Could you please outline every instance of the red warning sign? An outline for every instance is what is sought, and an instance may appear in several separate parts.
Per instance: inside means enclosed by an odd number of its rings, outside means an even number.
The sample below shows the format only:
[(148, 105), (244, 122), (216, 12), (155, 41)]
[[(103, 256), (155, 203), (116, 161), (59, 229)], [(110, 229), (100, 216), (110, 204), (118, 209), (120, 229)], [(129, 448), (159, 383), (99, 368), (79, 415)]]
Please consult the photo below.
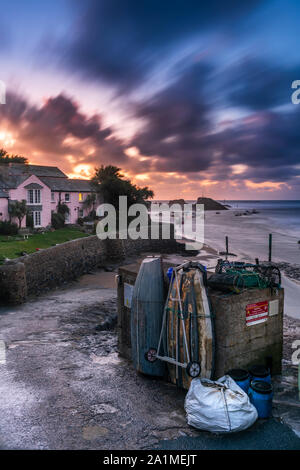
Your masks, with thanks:
[(249, 326), (264, 322), (267, 320), (268, 316), (268, 301), (263, 301), (256, 303), (252, 304), (248, 304), (246, 307), (246, 322), (247, 326)]

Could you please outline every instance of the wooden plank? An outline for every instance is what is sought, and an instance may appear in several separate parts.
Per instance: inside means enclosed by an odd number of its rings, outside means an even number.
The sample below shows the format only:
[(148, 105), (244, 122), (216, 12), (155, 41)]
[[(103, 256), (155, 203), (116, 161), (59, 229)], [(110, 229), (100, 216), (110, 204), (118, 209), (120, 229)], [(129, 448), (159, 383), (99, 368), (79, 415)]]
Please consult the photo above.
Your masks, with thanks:
[[(190, 355), (190, 360), (199, 362), (201, 366), (201, 377), (211, 378), (212, 368), (212, 358), (213, 352), (211, 320), (208, 317), (210, 314), (207, 296), (203, 281), (202, 273), (199, 269), (193, 268), (188, 271), (180, 270), (178, 274), (181, 298), (183, 306), (184, 322), (187, 339), (187, 344)], [(167, 356), (174, 357), (174, 352), (177, 348), (178, 356), (178, 361), (183, 362), (187, 360), (184, 343), (182, 326), (179, 320), (180, 311), (178, 302), (170, 299), (168, 303), (167, 322), (168, 327), (167, 346)], [(178, 367), (176, 375), (176, 367), (172, 364), (168, 364), (168, 368), (170, 376), (171, 382), (187, 390), (192, 379), (187, 374), (185, 369)], [(171, 298), (177, 298), (177, 293), (175, 284), (173, 284)], [(178, 330), (176, 337), (176, 323)]]

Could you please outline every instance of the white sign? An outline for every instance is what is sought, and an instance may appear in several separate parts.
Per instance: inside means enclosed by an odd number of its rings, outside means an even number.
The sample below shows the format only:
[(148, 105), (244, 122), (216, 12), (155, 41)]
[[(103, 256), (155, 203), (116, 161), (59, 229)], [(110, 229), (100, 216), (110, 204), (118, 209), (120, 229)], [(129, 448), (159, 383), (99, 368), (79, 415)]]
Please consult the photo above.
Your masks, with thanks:
[(271, 316), (278, 315), (279, 311), (279, 301), (280, 300), (277, 299), (269, 301), (269, 316)]

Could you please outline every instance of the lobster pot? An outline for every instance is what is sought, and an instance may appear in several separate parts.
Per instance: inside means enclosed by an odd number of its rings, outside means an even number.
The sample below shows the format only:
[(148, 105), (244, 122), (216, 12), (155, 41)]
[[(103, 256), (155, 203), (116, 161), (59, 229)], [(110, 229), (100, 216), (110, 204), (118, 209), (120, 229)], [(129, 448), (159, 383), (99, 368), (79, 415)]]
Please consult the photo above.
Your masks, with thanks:
[(148, 361), (145, 356), (149, 353), (149, 350), (156, 351), (159, 339), (161, 329), (164, 304), (164, 285), (162, 267), (160, 258), (149, 258), (143, 260), (138, 273), (133, 292), (131, 310), (131, 347), (133, 366), (141, 373), (153, 376), (163, 376), (165, 371), (165, 364), (159, 360), (152, 362)]
[[(174, 358), (177, 362), (186, 363), (188, 362), (186, 351), (183, 326), (180, 317), (179, 302), (175, 300), (178, 296), (178, 292), (176, 288), (177, 281), (182, 302), (184, 324), (185, 330), (190, 362), (198, 362), (201, 367), (200, 377), (210, 379), (212, 374), (213, 346), (212, 326), (209, 305), (202, 271), (198, 268), (187, 268), (178, 271), (177, 278), (173, 277), (171, 291), (171, 295), (169, 295), (166, 322), (167, 329), (165, 343), (165, 348), (167, 356)], [(187, 369), (168, 363), (168, 368), (171, 382), (182, 388), (188, 389), (192, 378), (187, 374)]]

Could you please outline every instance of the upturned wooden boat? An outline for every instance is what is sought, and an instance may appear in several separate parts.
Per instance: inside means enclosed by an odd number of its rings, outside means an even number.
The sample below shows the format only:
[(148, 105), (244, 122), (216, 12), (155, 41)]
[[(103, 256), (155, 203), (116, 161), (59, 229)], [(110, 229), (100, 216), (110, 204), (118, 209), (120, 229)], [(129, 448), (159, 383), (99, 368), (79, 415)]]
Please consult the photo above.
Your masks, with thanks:
[(165, 363), (158, 360), (149, 360), (149, 355), (154, 357), (159, 340), (162, 323), (164, 304), (164, 285), (161, 258), (148, 257), (144, 259), (140, 267), (133, 291), (131, 315), (131, 334), (132, 356), (133, 363), (136, 370), (144, 374), (155, 376), (163, 376), (165, 371)]

